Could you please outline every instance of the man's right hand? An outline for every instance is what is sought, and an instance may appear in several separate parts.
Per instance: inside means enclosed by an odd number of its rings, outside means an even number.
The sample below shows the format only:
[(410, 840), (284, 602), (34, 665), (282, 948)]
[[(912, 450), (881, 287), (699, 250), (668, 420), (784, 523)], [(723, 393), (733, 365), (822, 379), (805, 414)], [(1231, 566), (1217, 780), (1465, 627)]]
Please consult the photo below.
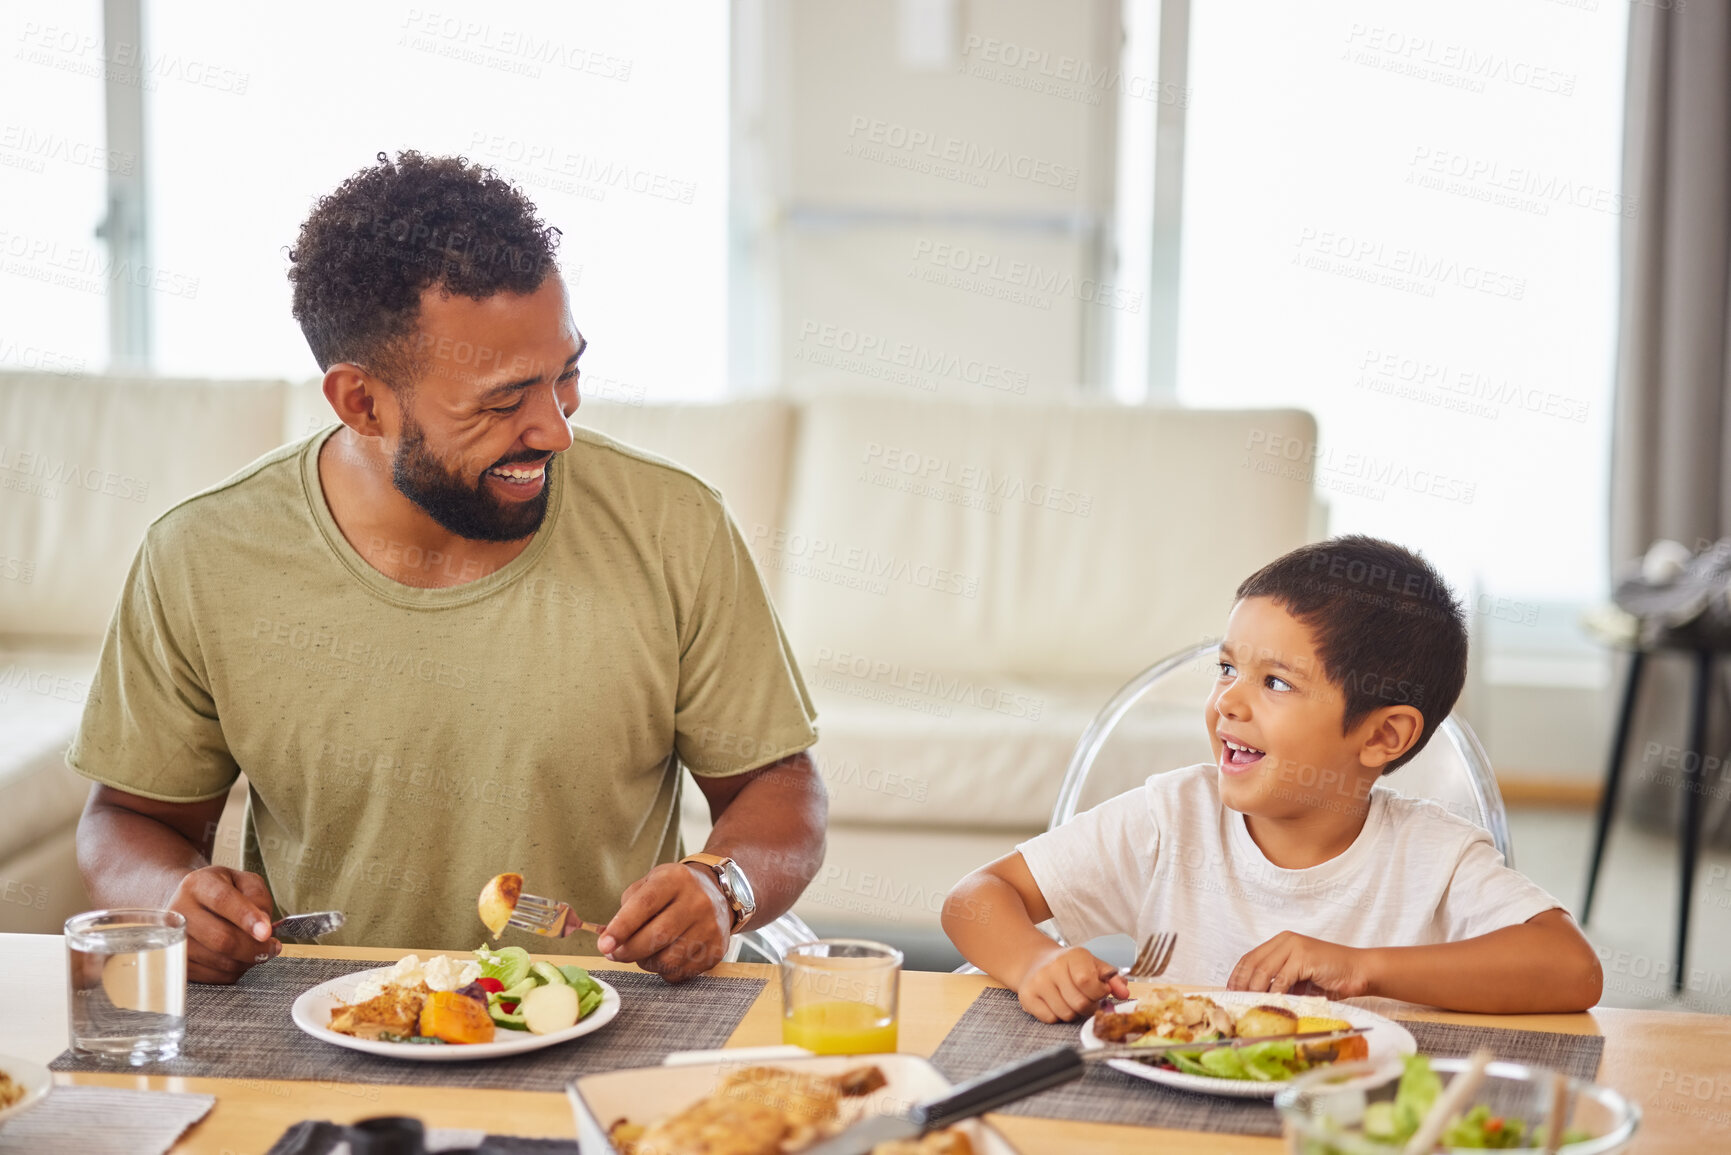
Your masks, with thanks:
[(188, 978), (198, 983), (233, 984), (247, 969), (279, 954), (282, 944), (271, 935), (272, 899), (264, 880), (256, 874), (213, 865), (191, 871), (182, 878), (168, 906), (186, 919)]

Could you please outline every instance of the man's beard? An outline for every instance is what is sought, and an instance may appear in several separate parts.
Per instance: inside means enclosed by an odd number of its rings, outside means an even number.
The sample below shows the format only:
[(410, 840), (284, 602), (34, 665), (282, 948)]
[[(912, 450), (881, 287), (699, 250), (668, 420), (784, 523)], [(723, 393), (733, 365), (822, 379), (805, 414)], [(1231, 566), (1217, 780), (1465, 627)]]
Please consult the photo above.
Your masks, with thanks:
[[(484, 475), (472, 487), (461, 475), (448, 471), (428, 449), (423, 428), (405, 411), (402, 436), (392, 460), (392, 478), (397, 489), (447, 531), (470, 540), (495, 542), (514, 541), (531, 536), (539, 529), (545, 517), (552, 478), (552, 460), (548, 458), (548, 472), (540, 492), (529, 501), (505, 503), (486, 490)], [(495, 462), (493, 467), (540, 459), (545, 455), (519, 456)]]

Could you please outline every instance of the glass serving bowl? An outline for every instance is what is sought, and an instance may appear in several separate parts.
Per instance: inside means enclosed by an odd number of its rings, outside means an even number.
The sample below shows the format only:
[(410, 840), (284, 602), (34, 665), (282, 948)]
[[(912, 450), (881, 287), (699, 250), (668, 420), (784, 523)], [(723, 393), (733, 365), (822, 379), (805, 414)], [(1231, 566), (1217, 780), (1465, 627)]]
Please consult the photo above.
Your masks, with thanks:
[[(1293, 1155), (1399, 1155), (1403, 1146), (1363, 1134), (1362, 1125), (1367, 1104), (1393, 1100), (1404, 1068), (1398, 1057), (1385, 1060), (1334, 1064), (1307, 1073), (1279, 1092), (1274, 1101), (1282, 1116), (1289, 1150)], [(1583, 1131), (1592, 1138), (1564, 1145), (1562, 1155), (1606, 1155), (1626, 1149), (1640, 1122), (1640, 1109), (1621, 1094), (1605, 1086), (1565, 1077), (1568, 1097), (1565, 1131)], [(1484, 1081), (1462, 1112), (1484, 1103), (1494, 1116), (1525, 1121), (1524, 1145), (1503, 1150), (1541, 1152), (1534, 1133), (1545, 1124), (1551, 1107), (1554, 1073), (1551, 1069), (1510, 1062), (1491, 1062)], [(1432, 1058), (1431, 1067), (1445, 1085), (1469, 1066), (1469, 1059)]]

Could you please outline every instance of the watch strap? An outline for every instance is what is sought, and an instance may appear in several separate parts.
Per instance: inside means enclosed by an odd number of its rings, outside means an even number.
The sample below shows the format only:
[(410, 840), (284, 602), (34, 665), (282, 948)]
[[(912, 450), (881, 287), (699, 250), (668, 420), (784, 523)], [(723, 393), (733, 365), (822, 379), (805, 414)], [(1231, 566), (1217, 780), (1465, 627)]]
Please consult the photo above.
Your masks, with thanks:
[(734, 892), (726, 877), (725, 867), (734, 860), (705, 852), (694, 852), (681, 859), (681, 863), (701, 866), (707, 869), (714, 877), (731, 913), (730, 933), (737, 932), (745, 920), (744, 904)]

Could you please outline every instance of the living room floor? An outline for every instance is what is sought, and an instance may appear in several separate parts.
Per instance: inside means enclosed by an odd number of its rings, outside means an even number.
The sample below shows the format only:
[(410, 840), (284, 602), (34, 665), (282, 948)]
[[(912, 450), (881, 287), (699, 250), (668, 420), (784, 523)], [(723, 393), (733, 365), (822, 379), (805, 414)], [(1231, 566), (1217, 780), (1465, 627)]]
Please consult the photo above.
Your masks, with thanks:
[[(1671, 994), (1678, 879), (1678, 847), (1674, 836), (1652, 832), (1625, 821), (1611, 827), (1591, 924), (1584, 929), (1600, 955), (1606, 978), (1602, 1005), (1731, 1013), (1731, 850), (1702, 848), (1695, 876), (1685, 989), (1680, 997)], [(1508, 812), (1518, 868), (1577, 913), (1583, 897), (1595, 818), (1591, 809), (1519, 807)]]

